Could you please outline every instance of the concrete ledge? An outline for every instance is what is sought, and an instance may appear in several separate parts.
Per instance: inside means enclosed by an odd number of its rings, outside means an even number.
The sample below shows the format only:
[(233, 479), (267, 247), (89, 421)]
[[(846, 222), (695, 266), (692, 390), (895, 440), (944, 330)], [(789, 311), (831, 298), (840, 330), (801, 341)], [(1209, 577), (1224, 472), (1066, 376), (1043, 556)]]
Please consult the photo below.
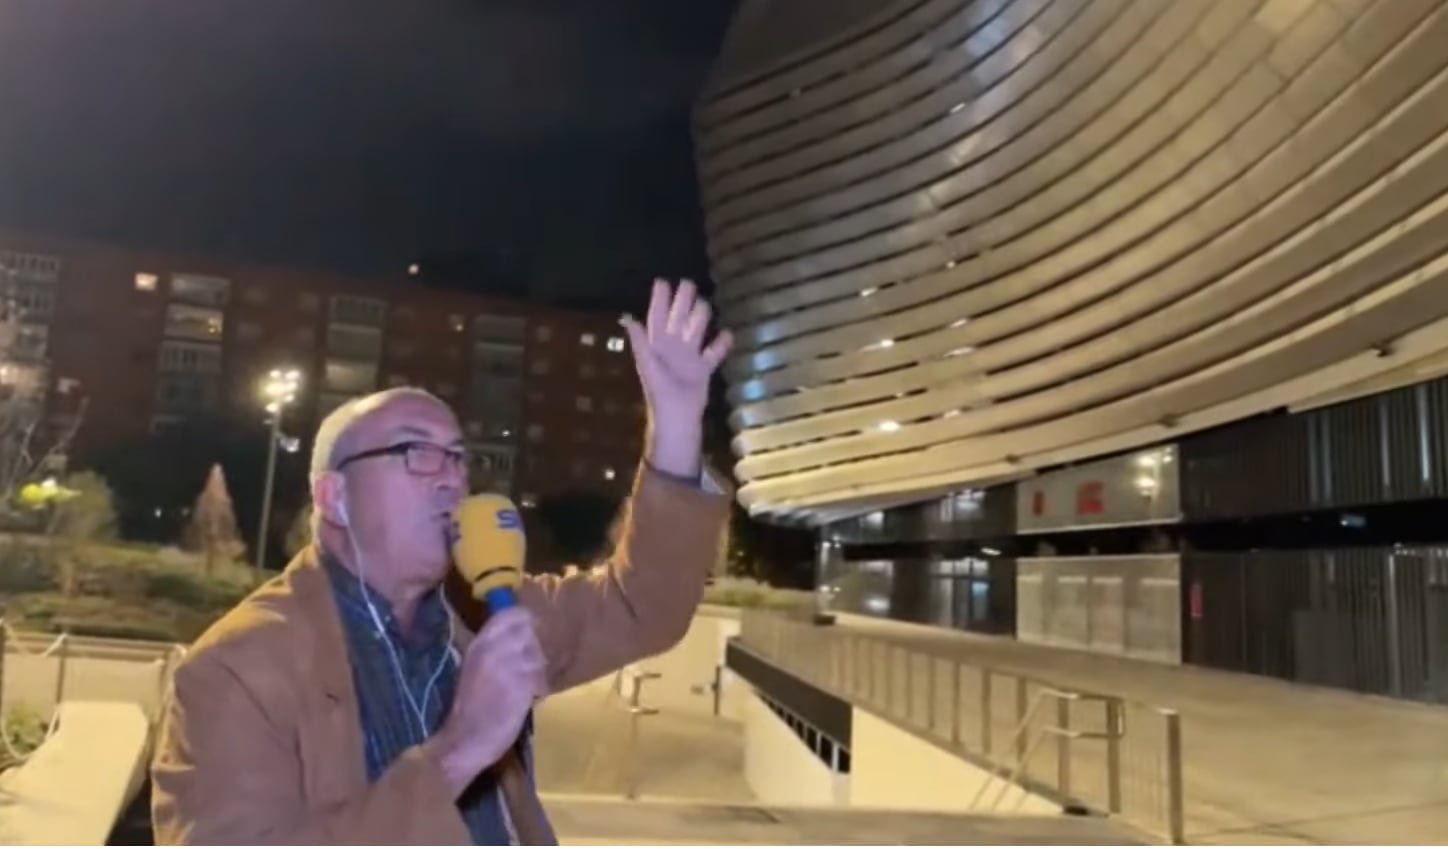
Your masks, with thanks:
[(1102, 818), (1048, 816), (993, 816), (913, 812), (860, 808), (719, 804), (659, 799), (628, 801), (613, 798), (543, 794), (543, 801), (563, 845), (1017, 845), (1140, 845), (1139, 841)]
[(24, 764), (0, 776), (0, 843), (30, 845), (104, 845), (116, 822), (141, 785), (145, 774), (150, 738), (150, 725), (141, 707), (131, 702), (67, 702), (60, 705), (57, 731)]

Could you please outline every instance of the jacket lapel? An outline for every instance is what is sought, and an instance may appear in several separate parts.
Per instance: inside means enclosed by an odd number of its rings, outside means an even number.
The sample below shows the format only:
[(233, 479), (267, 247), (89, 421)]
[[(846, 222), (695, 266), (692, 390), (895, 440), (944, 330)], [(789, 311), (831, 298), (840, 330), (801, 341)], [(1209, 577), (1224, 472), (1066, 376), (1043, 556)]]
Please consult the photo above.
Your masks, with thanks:
[(308, 675), (316, 688), (328, 721), (317, 732), (326, 734), (326, 748), (330, 753), (330, 764), (308, 764), (307, 769), (327, 777), (325, 791), (349, 793), (365, 787), (368, 780), (359, 710), (345, 635), (326, 571), (322, 567), (314, 544), (301, 551), (286, 571), (299, 614), (309, 627), (304, 630), (313, 638), (305, 649), (310, 658)]

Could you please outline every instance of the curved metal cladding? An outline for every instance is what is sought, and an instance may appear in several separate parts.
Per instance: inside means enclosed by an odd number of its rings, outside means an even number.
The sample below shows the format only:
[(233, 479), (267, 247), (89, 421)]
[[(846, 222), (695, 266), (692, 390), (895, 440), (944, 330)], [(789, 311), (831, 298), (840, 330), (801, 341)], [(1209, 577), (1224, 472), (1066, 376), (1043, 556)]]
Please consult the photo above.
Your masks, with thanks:
[(830, 0), (746, 3), (734, 40), (768, 29), (771, 15), (809, 19), (814, 27), (794, 25), (790, 50), (727, 49), (696, 111), (695, 129), (710, 251), (722, 317), (739, 335), (738, 349), (727, 366), (742, 502), (759, 514), (814, 523), (949, 491), (1027, 476), (1039, 468), (1154, 444), (1271, 409), (1384, 388), (1441, 372), (1448, 347), (1448, 14), (1448, 0), (905, 0), (834, 20)]

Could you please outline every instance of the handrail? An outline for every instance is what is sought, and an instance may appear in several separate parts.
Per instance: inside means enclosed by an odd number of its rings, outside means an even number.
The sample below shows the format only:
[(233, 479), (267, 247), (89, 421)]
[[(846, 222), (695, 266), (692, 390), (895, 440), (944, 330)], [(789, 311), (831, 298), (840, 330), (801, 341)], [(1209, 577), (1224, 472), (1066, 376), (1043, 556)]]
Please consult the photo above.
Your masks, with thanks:
[[(1180, 842), (1185, 816), (1180, 718), (1173, 711), (1110, 694), (1066, 688), (1028, 674), (974, 664), (946, 653), (912, 649), (902, 641), (827, 628), (764, 611), (744, 610), (737, 644), (813, 685), (879, 713), (943, 747), (986, 763), (992, 776), (972, 804), (988, 801), (992, 783), (1009, 776), (1049, 790), (1065, 804), (1079, 805), (1122, 818), (1144, 832)], [(1047, 735), (1058, 742), (1058, 767), (1053, 778), (1035, 774), (1029, 757)], [(1102, 705), (1102, 723), (1073, 724), (1072, 706)], [(1049, 732), (1033, 733), (1041, 723), (1041, 705), (1049, 697), (1058, 703)]]

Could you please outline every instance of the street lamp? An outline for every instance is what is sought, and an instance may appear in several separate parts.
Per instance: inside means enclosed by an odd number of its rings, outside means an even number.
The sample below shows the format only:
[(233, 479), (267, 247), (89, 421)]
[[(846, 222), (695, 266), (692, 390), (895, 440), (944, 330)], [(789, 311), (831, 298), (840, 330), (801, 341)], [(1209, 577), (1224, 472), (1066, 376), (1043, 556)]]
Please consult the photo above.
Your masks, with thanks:
[(294, 402), (300, 385), (301, 375), (297, 369), (272, 369), (262, 385), (262, 397), (265, 402), (265, 409), (270, 415), (269, 447), (256, 554), (256, 568), (259, 578), (264, 575), (268, 528), (274, 485), (277, 449), (282, 440), (281, 423), (284, 408)]

